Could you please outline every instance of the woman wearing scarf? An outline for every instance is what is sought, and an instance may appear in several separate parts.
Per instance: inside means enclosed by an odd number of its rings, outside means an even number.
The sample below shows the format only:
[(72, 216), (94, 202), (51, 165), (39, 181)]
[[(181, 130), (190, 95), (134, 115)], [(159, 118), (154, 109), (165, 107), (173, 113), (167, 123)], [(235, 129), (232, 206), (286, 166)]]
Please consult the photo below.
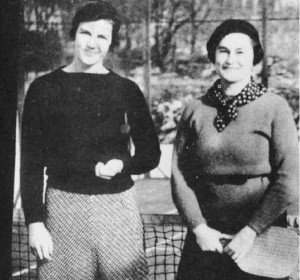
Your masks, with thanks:
[[(271, 225), (287, 226), (287, 207), (297, 200), (298, 178), (298, 144), (296, 127), (289, 106), (283, 98), (268, 92), (264, 86), (255, 82), (252, 77), (253, 67), (263, 59), (263, 52), (257, 31), (249, 22), (242, 20), (225, 20), (213, 33), (207, 44), (208, 57), (215, 66), (219, 78), (206, 94), (187, 106), (184, 111), (178, 129), (173, 156), (172, 171), (172, 191), (174, 202), (188, 224), (188, 232), (178, 272), (177, 279), (225, 280), (240, 279), (266, 279), (243, 272), (236, 265), (250, 249), (256, 237)], [(229, 239), (228, 244), (222, 247), (221, 239)]]

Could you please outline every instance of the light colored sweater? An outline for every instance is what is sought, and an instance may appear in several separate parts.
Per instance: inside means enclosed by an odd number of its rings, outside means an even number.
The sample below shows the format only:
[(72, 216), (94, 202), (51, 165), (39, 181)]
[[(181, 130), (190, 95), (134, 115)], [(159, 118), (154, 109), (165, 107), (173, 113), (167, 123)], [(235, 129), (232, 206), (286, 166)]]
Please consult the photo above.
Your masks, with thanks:
[(284, 99), (274, 94), (267, 93), (256, 100), (239, 108), (238, 117), (230, 122), (223, 132), (218, 132), (213, 123), (217, 113), (216, 107), (208, 100), (206, 95), (189, 104), (184, 111), (179, 126), (173, 155), (172, 172), (172, 192), (175, 204), (184, 217), (191, 229), (208, 220), (230, 221), (234, 224), (236, 217), (241, 217), (242, 223), (251, 226), (258, 234), (275, 221), (287, 208), (293, 201), (297, 201), (298, 194), (299, 162), (297, 132), (290, 108)]

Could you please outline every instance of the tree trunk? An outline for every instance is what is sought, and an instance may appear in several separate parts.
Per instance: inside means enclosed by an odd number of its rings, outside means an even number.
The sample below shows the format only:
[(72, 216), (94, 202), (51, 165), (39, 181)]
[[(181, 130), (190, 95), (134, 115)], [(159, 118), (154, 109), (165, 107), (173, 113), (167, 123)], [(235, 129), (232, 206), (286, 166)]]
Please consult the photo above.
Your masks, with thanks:
[(129, 51), (131, 50), (131, 38), (129, 29), (130, 27), (130, 25), (127, 21), (125, 24), (125, 37), (126, 43), (125, 47), (126, 55), (127, 56)]
[(191, 45), (190, 54), (193, 55), (195, 51), (195, 47), (197, 34), (197, 27), (194, 21), (192, 21), (192, 25), (191, 38)]
[(152, 49), (153, 49), (153, 55), (152, 62), (159, 68), (162, 73), (165, 72), (164, 62), (161, 55), (161, 48), (159, 30), (159, 17), (157, 14), (156, 18), (155, 35), (155, 44)]
[(195, 9), (195, 0), (192, 0), (190, 8), (191, 26), (191, 45), (190, 54), (193, 55), (195, 50), (196, 34), (196, 25), (195, 20), (196, 16)]
[(268, 2), (267, 0), (263, 0), (262, 2), (263, 8), (262, 12), (263, 14), (263, 39), (262, 37), (264, 52), (263, 64), (262, 75), (262, 84), (264, 84), (267, 88), (268, 86), (268, 78), (269, 74), (268, 63), (268, 39), (267, 41), (268, 33), (267, 14)]

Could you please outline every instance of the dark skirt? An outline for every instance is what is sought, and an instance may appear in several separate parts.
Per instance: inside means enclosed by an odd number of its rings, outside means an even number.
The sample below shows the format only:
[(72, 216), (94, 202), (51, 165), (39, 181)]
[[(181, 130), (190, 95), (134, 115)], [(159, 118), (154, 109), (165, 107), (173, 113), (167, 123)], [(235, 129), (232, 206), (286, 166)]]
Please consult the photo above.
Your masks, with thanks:
[(179, 266), (176, 280), (269, 280), (272, 278), (269, 278), (251, 275), (242, 271), (229, 256), (215, 252), (202, 251), (199, 246), (196, 242), (195, 236), (192, 232), (188, 232)]

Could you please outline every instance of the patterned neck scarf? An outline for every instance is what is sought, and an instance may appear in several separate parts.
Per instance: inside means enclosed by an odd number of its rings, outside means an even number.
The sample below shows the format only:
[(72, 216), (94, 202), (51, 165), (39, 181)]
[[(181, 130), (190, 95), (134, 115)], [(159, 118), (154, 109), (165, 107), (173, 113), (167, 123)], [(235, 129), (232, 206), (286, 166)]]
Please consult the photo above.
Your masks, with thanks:
[(221, 84), (221, 80), (219, 78), (214, 84), (208, 91), (208, 98), (216, 104), (217, 104), (218, 115), (215, 117), (214, 124), (219, 132), (222, 132), (225, 128), (230, 122), (232, 120), (236, 119), (238, 115), (238, 107), (242, 106), (255, 100), (265, 93), (267, 89), (263, 85), (255, 83), (252, 78), (251, 81), (240, 93), (232, 98), (228, 99), (224, 94), (222, 90)]

